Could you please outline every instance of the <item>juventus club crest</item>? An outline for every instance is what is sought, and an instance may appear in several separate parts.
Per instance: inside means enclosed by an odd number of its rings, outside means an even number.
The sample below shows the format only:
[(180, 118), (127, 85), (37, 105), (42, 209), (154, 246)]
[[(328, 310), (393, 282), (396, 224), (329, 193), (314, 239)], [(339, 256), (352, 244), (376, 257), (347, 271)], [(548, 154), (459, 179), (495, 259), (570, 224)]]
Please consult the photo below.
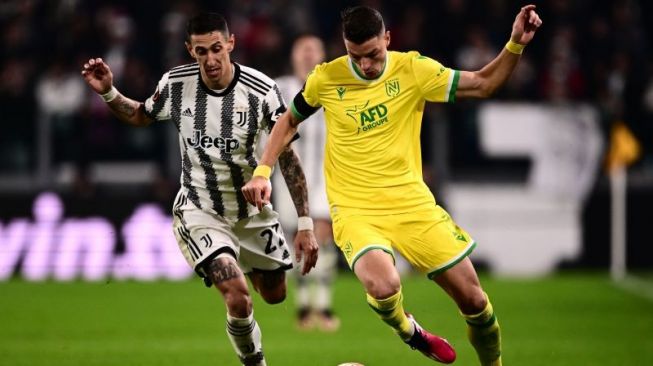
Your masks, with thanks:
[(237, 125), (242, 128), (247, 124), (247, 109), (245, 108), (235, 108), (235, 113), (234, 120)]

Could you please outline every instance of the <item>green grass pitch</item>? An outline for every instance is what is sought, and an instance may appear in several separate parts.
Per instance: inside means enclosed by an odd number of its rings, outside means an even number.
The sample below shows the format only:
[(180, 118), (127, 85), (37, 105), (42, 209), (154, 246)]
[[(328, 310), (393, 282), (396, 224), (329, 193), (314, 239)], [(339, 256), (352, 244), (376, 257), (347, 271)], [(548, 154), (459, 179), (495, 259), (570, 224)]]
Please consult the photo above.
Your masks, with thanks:
[[(48, 365), (85, 366), (112, 365), (153, 365), (234, 366), (239, 365), (224, 332), (225, 308), (216, 290), (205, 288), (199, 280), (179, 283), (162, 282), (146, 283), (122, 282), (94, 283), (29, 283), (18, 281), (0, 283), (0, 365), (23, 366)], [(585, 274), (573, 272), (544, 279), (522, 280), (501, 280), (483, 275), (482, 282), (492, 299), (503, 329), (505, 365), (636, 366), (653, 365), (653, 302), (614, 287), (605, 274)], [(294, 326), (294, 312), (291, 281), (289, 297), (285, 303), (273, 306), (265, 304), (255, 295), (255, 315), (262, 328), (265, 351), (269, 365), (288, 365), (333, 366), (346, 361), (359, 361), (367, 366), (424, 365), (436, 364), (401, 343), (367, 306), (362, 288), (350, 274), (342, 274), (336, 282), (335, 309), (344, 324), (335, 334), (297, 331)], [(404, 290), (407, 310), (411, 311), (425, 328), (447, 337), (458, 350), (456, 365), (477, 365), (475, 354), (466, 340), (464, 324), (453, 304), (436, 285), (419, 276), (404, 277)]]

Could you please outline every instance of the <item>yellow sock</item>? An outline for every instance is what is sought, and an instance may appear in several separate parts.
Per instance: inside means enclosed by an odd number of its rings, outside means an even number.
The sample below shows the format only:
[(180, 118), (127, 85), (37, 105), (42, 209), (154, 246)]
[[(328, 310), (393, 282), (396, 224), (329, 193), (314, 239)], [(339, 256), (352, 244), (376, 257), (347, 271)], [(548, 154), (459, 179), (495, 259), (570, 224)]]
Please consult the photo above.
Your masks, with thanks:
[(397, 293), (385, 299), (376, 299), (367, 293), (367, 301), (370, 306), (380, 317), (385, 323), (392, 327), (397, 334), (404, 340), (408, 339), (414, 334), (414, 328), (412, 324), (405, 314), (403, 308), (403, 294), (402, 296), (401, 288)]
[(487, 304), (484, 310), (478, 314), (470, 315), (462, 314), (467, 323), (468, 337), (476, 351), (482, 366), (501, 366), (501, 337), (499, 324), (494, 313), (493, 308), (486, 293)]

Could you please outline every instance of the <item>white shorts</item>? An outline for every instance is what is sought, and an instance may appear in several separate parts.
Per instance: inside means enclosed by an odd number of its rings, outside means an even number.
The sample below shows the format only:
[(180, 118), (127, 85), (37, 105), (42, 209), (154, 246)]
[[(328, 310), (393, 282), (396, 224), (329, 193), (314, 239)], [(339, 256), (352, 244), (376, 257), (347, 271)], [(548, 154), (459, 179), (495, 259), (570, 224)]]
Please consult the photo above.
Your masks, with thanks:
[(198, 275), (206, 280), (207, 276), (203, 269), (204, 264), (219, 256), (230, 256), (236, 259), (241, 269), (245, 273), (259, 270), (264, 271), (287, 270), (292, 268), (292, 261), (289, 249), (276, 213), (271, 206), (266, 206), (256, 215), (240, 220), (232, 225), (221, 216), (201, 210), (188, 200), (184, 191), (180, 189), (173, 207), (173, 230), (181, 251), (189, 265), (195, 270)]

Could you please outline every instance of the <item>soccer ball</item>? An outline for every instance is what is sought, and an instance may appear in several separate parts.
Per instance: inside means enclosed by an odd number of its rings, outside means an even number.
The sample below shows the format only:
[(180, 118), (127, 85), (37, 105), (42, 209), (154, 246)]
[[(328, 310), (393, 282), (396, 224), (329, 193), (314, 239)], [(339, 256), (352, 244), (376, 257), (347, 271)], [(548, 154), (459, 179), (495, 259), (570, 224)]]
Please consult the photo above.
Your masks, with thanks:
[(345, 362), (347, 363), (342, 363), (336, 366), (364, 366), (363, 364), (355, 362)]

